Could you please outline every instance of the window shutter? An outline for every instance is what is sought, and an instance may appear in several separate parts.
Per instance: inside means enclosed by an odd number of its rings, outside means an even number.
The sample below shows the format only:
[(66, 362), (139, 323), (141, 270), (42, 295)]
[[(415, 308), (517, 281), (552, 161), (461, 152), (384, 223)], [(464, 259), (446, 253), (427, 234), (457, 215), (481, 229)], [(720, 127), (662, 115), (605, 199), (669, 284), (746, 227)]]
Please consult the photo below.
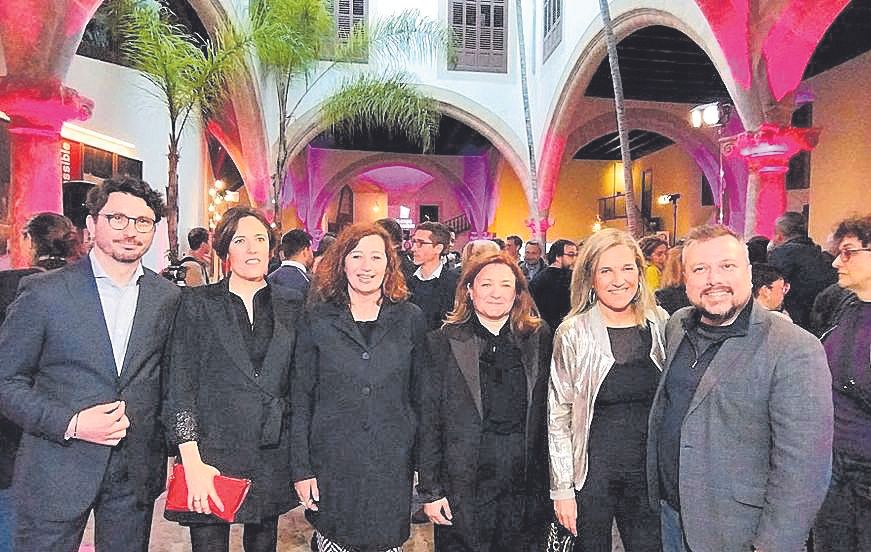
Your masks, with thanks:
[(337, 37), (341, 40), (347, 39), (354, 25), (365, 25), (367, 21), (368, 4), (368, 0), (328, 0), (328, 5), (336, 23)]
[(455, 34), (455, 45), (457, 52), (457, 63), (453, 69), (495, 72), (507, 72), (505, 21), (505, 0), (451, 0), (450, 11), (451, 25)]
[(561, 19), (562, 11), (562, 0), (544, 0), (544, 28), (543, 51), (543, 60), (547, 59), (556, 47), (560, 44), (562, 36), (562, 23)]

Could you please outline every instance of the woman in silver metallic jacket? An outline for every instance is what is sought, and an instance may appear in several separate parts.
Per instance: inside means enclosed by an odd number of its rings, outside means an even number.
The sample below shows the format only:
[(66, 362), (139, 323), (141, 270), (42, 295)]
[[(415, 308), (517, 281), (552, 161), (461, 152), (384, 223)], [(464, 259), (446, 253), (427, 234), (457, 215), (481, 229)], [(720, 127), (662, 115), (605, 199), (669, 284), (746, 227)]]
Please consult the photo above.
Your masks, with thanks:
[(668, 314), (657, 306), (643, 276), (644, 260), (638, 245), (627, 232), (607, 228), (595, 234), (584, 243), (575, 266), (572, 281), (572, 309), (555, 334), (548, 400), (548, 431), (552, 497), (557, 520), (577, 537), (575, 550), (611, 550), (611, 526), (615, 518), (627, 552), (660, 550), (659, 519), (648, 507), (645, 468), (647, 418), (664, 362), (663, 333)]

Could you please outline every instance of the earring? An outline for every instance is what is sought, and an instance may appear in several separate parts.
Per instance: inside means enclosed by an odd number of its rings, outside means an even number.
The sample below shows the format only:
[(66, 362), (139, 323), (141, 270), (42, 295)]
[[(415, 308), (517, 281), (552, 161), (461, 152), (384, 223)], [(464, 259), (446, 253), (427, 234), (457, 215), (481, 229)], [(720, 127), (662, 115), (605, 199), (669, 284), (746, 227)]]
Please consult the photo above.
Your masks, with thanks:
[(631, 301), (632, 304), (636, 303), (640, 300), (641, 296), (641, 285), (639, 284), (636, 290), (636, 292)]
[(592, 305), (595, 303), (596, 299), (595, 291), (591, 288), (589, 291), (589, 295), (588, 300), (589, 304)]

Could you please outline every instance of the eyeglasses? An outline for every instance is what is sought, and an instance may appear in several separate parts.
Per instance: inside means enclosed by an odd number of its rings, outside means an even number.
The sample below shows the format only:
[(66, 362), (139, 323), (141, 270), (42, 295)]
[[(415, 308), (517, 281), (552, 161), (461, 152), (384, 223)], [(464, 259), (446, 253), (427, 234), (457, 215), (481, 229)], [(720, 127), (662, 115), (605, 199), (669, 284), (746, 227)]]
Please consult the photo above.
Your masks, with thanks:
[(856, 249), (843, 249), (839, 250), (838, 257), (841, 257), (845, 262), (849, 262), (852, 257), (857, 253), (862, 252), (866, 252), (871, 251), (871, 248), (858, 248)]
[(132, 220), (135, 230), (141, 233), (147, 233), (153, 230), (155, 224), (154, 220), (147, 217), (132, 217), (119, 213), (97, 213), (106, 218), (110, 227), (116, 230), (123, 230), (127, 228)]
[(412, 239), (414, 240), (410, 240), (410, 243), (411, 247), (421, 247), (424, 245), (434, 245), (435, 243), (436, 242), (431, 242), (425, 241), (418, 239)]

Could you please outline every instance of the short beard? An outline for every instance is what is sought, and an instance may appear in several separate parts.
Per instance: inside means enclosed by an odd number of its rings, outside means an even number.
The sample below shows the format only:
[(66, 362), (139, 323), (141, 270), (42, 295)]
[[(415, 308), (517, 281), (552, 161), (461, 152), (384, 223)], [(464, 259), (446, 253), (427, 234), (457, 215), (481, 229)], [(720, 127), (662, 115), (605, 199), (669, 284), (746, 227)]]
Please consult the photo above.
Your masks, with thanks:
[(713, 313), (700, 306), (695, 306), (703, 318), (713, 322), (720, 323), (730, 320), (733, 317), (741, 310), (742, 306), (734, 306), (724, 313)]

